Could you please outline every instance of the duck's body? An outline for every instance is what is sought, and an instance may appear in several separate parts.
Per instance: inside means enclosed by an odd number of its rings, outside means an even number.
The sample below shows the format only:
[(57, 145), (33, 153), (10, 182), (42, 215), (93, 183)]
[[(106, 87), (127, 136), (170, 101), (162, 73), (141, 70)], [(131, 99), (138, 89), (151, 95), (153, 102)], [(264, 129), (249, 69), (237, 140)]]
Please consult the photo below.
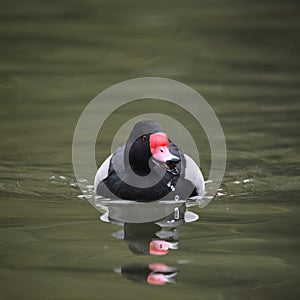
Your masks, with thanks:
[(125, 145), (119, 148), (105, 160), (98, 170), (95, 178), (94, 187), (97, 194), (107, 198), (116, 199), (122, 199), (142, 201), (149, 201), (163, 199), (173, 199), (175, 198), (184, 199), (195, 196), (203, 196), (205, 192), (204, 182), (202, 174), (199, 168), (193, 160), (182, 152), (173, 142), (169, 141), (166, 135), (158, 124), (152, 121), (141, 121), (135, 125)]

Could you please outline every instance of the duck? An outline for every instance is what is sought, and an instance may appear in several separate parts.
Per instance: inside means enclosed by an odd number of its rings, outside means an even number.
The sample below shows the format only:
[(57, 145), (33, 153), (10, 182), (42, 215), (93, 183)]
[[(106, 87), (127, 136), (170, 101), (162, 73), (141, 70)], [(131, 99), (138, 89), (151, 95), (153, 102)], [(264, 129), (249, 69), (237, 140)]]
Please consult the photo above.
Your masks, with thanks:
[(145, 120), (135, 124), (125, 144), (114, 151), (100, 166), (96, 173), (94, 181), (94, 193), (107, 199), (120, 199), (144, 202), (159, 200), (171, 200), (198, 199), (204, 196), (205, 192), (205, 182), (201, 171), (199, 167), (191, 157), (181, 151), (179, 147), (172, 141), (157, 122), (150, 120)]

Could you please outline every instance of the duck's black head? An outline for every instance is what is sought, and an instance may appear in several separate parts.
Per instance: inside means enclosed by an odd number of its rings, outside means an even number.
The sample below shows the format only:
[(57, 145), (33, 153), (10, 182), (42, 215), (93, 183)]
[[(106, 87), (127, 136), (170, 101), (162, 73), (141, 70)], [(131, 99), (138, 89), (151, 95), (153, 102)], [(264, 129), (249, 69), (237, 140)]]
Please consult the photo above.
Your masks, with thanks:
[(150, 134), (145, 134), (135, 140), (132, 144), (129, 151), (129, 163), (132, 169), (137, 175), (142, 176), (148, 175), (150, 172), (149, 161), (151, 157), (151, 153), (149, 143), (149, 138)]
[(170, 142), (167, 135), (162, 130), (158, 123), (151, 121), (143, 121), (136, 124), (131, 133), (126, 145), (128, 149), (128, 159), (130, 166), (135, 173), (140, 176), (146, 176), (151, 172), (150, 165), (154, 164), (175, 175), (177, 171), (176, 164), (180, 162), (180, 158), (170, 152)]

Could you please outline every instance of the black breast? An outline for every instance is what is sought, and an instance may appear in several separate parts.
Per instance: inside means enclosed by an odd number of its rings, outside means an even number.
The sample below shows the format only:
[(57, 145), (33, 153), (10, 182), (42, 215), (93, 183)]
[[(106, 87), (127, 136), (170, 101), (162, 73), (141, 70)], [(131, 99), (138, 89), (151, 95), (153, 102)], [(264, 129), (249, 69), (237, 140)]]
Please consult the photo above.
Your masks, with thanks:
[[(180, 180), (180, 184), (178, 181), (179, 175), (185, 170), (185, 161), (183, 153), (178, 149), (176, 145), (170, 142), (170, 152), (175, 155), (180, 157), (181, 161), (178, 165), (178, 174), (176, 175), (166, 171), (162, 179), (154, 185), (150, 187), (143, 188), (128, 184), (122, 180), (121, 175), (119, 176), (114, 168), (113, 163), (110, 164), (109, 173), (108, 177), (99, 184), (97, 188), (97, 194), (113, 199), (123, 199), (139, 201), (152, 201), (162, 199), (166, 199), (170, 200), (179, 197), (179, 199), (187, 199), (193, 192), (194, 188), (188, 180)], [(114, 161), (114, 155), (111, 160)], [(183, 173), (181, 177), (185, 177)]]

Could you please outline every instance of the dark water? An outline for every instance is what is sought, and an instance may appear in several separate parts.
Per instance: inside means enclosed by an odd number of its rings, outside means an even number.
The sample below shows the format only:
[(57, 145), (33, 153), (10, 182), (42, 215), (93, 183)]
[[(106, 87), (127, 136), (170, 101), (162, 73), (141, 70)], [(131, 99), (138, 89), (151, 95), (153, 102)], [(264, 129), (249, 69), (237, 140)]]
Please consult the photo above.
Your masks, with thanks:
[[(150, 1), (6, 1), (1, 2), (0, 20), (1, 102), (0, 202), (1, 208), (0, 247), (0, 299), (125, 299), (166, 299), (299, 299), (299, 138), (299, 47), (299, 5), (297, 1)], [(196, 221), (178, 226), (179, 249), (161, 257), (133, 255), (125, 241), (111, 236), (122, 227), (100, 221), (99, 212), (79, 196), (81, 192), (76, 185), (71, 159), (72, 137), (78, 119), (85, 106), (102, 90), (120, 81), (143, 76), (167, 77), (187, 84), (202, 94), (217, 114), (223, 127), (227, 143), (228, 159), (225, 177), (218, 196), (204, 209), (190, 208), (201, 217)], [(177, 282), (161, 287), (139, 283), (127, 279), (115, 271), (127, 265), (161, 263), (178, 269)], [(202, 158), (203, 174), (207, 177), (209, 170), (209, 155), (204, 153)], [(105, 159), (100, 150), (99, 160)]]

